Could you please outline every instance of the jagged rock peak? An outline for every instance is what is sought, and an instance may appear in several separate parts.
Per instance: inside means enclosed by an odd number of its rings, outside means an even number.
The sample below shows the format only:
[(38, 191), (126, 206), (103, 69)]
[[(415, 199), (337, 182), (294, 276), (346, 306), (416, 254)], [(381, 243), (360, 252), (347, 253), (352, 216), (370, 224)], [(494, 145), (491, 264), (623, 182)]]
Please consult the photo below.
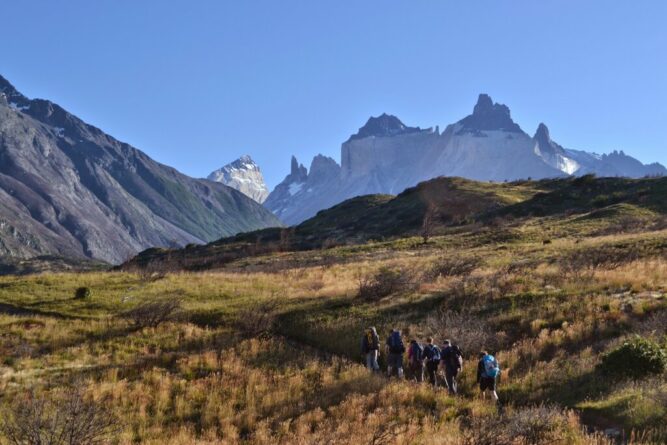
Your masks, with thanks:
[(14, 87), (10, 82), (0, 75), (0, 96), (4, 95), (4, 99), (0, 98), (0, 104), (7, 105), (19, 110), (24, 111), (30, 108), (31, 101)]
[(321, 154), (317, 154), (312, 160), (309, 172), (309, 177), (328, 176), (335, 175), (339, 174), (341, 168), (335, 160), (330, 157), (325, 156)]
[(473, 114), (480, 114), (492, 111), (493, 109), (493, 101), (488, 94), (479, 94), (478, 99), (473, 111)]
[(477, 102), (473, 109), (473, 113), (460, 121), (459, 124), (462, 128), (459, 133), (461, 134), (468, 133), (479, 135), (479, 132), (488, 131), (522, 132), (521, 128), (512, 120), (510, 110), (505, 104), (494, 103), (490, 96), (486, 94), (480, 94)]
[[(549, 129), (544, 123), (540, 123), (532, 139), (537, 143), (537, 148), (543, 157), (546, 157), (547, 162), (556, 163), (553, 165), (571, 175), (575, 170), (576, 172), (575, 162), (571, 162), (567, 165), (563, 164), (564, 160), (567, 156), (565, 149), (561, 146), (551, 139)], [(560, 160), (553, 157), (559, 155), (561, 156)]]
[(297, 158), (293, 155), (291, 159), (291, 166), (290, 173), (288, 176), (289, 182), (303, 182), (307, 179), (308, 173), (307, 169), (303, 165), (298, 162)]
[(27, 102), (29, 99), (22, 94), (6, 79), (0, 75), (0, 93), (4, 93), (8, 102), (13, 102), (19, 101), (23, 102)]
[(243, 155), (238, 159), (211, 173), (207, 179), (224, 184), (237, 190), (259, 203), (263, 203), (269, 193), (262, 174), (259, 167), (249, 155)]
[(417, 132), (422, 130), (418, 127), (407, 127), (400, 119), (395, 116), (384, 113), (377, 117), (370, 117), (364, 126), (359, 129), (357, 133), (351, 136), (349, 140), (362, 139), (368, 137), (384, 137)]
[(17, 91), (11, 83), (1, 75), (0, 76), (0, 92), (7, 94), (5, 95), (10, 95), (13, 93), (18, 93)]
[(228, 166), (241, 169), (261, 171), (259, 167), (254, 161), (251, 156), (247, 155), (243, 155), (236, 160), (228, 165)]
[(540, 123), (538, 127), (534, 136), (534, 139), (538, 141), (543, 142), (541, 141), (547, 142), (551, 141), (550, 134), (548, 127), (543, 123)]

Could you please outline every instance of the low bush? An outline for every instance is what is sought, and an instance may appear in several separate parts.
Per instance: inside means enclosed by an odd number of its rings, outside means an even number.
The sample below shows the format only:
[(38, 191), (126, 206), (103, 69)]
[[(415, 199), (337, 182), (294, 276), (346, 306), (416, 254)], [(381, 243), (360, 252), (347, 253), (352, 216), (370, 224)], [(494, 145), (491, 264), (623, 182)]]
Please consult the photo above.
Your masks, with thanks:
[(438, 314), (427, 319), (426, 325), (431, 333), (439, 340), (449, 339), (461, 349), (466, 359), (475, 359), (478, 352), (484, 349), (488, 349), (495, 350), (499, 343), (497, 338), (487, 321), (469, 312), (460, 312), (449, 310), (442, 310)]
[(363, 276), (359, 278), (359, 288), (358, 295), (360, 298), (373, 301), (383, 298), (397, 292), (406, 291), (415, 285), (409, 273), (405, 270), (394, 268), (382, 267), (375, 273), (369, 276)]
[(163, 298), (165, 299), (156, 300), (143, 303), (129, 310), (122, 313), (121, 316), (131, 321), (137, 328), (152, 327), (156, 327), (170, 318), (180, 309), (181, 305), (180, 299), (172, 298)]
[(253, 305), (239, 313), (236, 322), (235, 327), (243, 337), (250, 338), (258, 338), (269, 334), (275, 329), (277, 321), (277, 312), (278, 304), (274, 300)]
[(612, 270), (637, 260), (642, 256), (640, 251), (635, 248), (616, 248), (612, 246), (604, 246), (600, 247), (593, 247), (574, 251), (562, 257), (559, 261), (559, 266), (564, 279), (570, 279), (578, 281), (584, 279), (591, 279), (597, 269), (601, 269)]
[(107, 443), (108, 439), (120, 431), (119, 421), (101, 404), (84, 398), (79, 391), (70, 391), (64, 394), (58, 394), (52, 398), (38, 397), (31, 393), (27, 394), (3, 414), (0, 421), (0, 429), (9, 444), (14, 445), (34, 444), (65, 445), (85, 444), (90, 445)]
[(462, 443), (468, 445), (503, 445), (536, 444), (562, 444), (571, 443), (572, 438), (580, 434), (580, 426), (567, 412), (557, 407), (545, 405), (515, 409), (498, 416), (486, 417), (473, 417), (463, 422), (462, 434), (463, 438)]
[(91, 294), (91, 290), (87, 287), (78, 287), (75, 292), (74, 299), (81, 300), (90, 298)]
[(661, 374), (667, 370), (667, 351), (656, 341), (636, 335), (625, 341), (621, 346), (603, 355), (599, 368), (602, 373), (608, 375), (618, 378), (628, 377), (638, 379), (653, 374)]
[(469, 258), (454, 256), (451, 257), (443, 257), (433, 262), (431, 266), (424, 274), (424, 279), (427, 281), (433, 281), (440, 277), (446, 277), (468, 275), (480, 266), (480, 260), (477, 258)]

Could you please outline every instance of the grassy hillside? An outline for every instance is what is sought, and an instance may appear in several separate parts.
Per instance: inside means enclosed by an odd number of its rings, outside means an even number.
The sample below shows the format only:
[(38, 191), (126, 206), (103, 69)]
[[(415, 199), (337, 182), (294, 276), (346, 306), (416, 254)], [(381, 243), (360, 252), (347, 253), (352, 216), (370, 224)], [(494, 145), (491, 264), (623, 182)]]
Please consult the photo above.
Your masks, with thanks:
[(327, 249), (338, 246), (362, 246), (372, 242), (374, 246), (390, 243), (394, 247), (405, 243), (400, 239), (423, 235), (426, 230), (432, 235), (457, 235), (448, 241), (474, 240), (480, 242), (520, 241), (567, 237), (579, 237), (667, 227), (667, 205), (664, 198), (667, 194), (667, 177), (636, 180), (620, 178), (598, 178), (586, 176), (578, 178), (502, 183), (479, 182), (457, 178), (436, 178), (409, 189), (397, 196), (373, 195), (354, 198), (319, 213), (313, 218), (295, 227), (270, 229), (241, 234), (202, 246), (191, 245), (186, 249), (149, 249), (124, 265), (125, 270), (149, 266), (175, 270), (208, 270), (221, 267), (240, 258), (275, 253)]
[[(403, 444), (613, 444), (612, 435), (634, 444), (664, 443), (667, 438), (667, 373), (649, 370), (643, 359), (667, 354), (667, 235), (659, 199), (651, 194), (662, 186), (662, 181), (593, 180), (593, 185), (571, 180), (482, 185), (467, 181), (438, 179), (393, 197), (364, 197), (327, 210), (291, 233), (296, 237), (357, 223), (350, 215), (364, 213), (366, 223), (346, 229), (376, 234), (404, 221), (418, 235), (421, 223), (400, 218), (417, 210), (416, 196), (437, 185), (470, 205), (443, 222), (426, 244), (420, 236), (391, 236), (373, 241), (306, 249), (266, 249), (250, 236), (174, 252), (156, 251), (156, 258), (205, 253), (197, 267), (215, 267), (208, 271), (176, 271), (168, 261), (130, 272), (101, 272), (0, 277), (0, 407), (3, 419), (21, 418), (21, 407), (62, 410), (73, 393), (105, 419), (115, 419), (106, 435), (109, 443), (190, 444), (398, 443)], [(424, 385), (369, 375), (363, 368), (359, 348), (360, 333), (369, 325), (377, 326), (383, 338), (391, 327), (399, 327), (407, 337), (453, 338), (463, 348), (466, 360), (457, 399)], [(475, 355), (483, 347), (495, 352), (502, 366), (498, 407), (480, 398), (475, 383)], [(585, 204), (614, 186), (635, 188), (604, 206)], [(641, 345), (643, 355), (626, 357), (624, 342)], [(546, 205), (556, 208), (566, 197), (571, 203), (537, 216), (532, 209)], [(605, 356), (619, 349), (622, 365), (609, 365)], [(153, 317), (176, 301), (178, 307), (163, 320)]]

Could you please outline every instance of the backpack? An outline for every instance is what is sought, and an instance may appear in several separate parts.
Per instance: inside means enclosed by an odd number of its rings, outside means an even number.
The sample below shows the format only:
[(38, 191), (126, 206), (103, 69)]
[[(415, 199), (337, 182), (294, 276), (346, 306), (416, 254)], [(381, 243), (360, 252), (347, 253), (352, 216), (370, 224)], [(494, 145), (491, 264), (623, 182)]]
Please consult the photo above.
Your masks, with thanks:
[(453, 344), (450, 348), (450, 352), (448, 356), (449, 362), (449, 366), (454, 369), (462, 368), (463, 361), (462, 352), (460, 348)]
[(366, 343), (367, 347), (369, 350), (373, 349), (373, 348), (375, 344), (375, 340), (374, 335), (372, 330), (368, 329), (366, 332)]
[(488, 354), (488, 355), (484, 356), (482, 360), (483, 360), (484, 370), (486, 377), (495, 379), (500, 373), (500, 369), (496, 360), (492, 355)]
[(412, 359), (416, 361), (420, 361), (423, 360), (424, 356), (424, 348), (421, 344), (417, 343), (412, 343), (411, 347), (412, 353)]
[(405, 352), (405, 347), (402, 340), (401, 335), (399, 331), (393, 331), (390, 336), (388, 341), (389, 347), (390, 352), (396, 354), (401, 354)]
[(429, 361), (434, 362), (439, 362), (441, 358), (441, 352), (439, 348), (437, 346), (433, 345), (427, 345), (425, 349), (425, 354)]

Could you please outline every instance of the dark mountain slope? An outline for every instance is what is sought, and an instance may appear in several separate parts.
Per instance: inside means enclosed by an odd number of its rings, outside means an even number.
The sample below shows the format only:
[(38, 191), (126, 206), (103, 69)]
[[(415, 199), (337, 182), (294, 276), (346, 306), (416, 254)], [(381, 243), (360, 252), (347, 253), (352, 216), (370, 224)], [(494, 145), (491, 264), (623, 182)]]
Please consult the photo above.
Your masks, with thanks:
[(535, 188), (533, 182), (498, 184), (471, 181), (459, 178), (436, 178), (406, 190), (398, 196), (386, 195), (369, 195), (353, 198), (326, 210), (321, 211), (314, 217), (294, 227), (270, 229), (241, 234), (205, 245), (179, 250), (151, 249), (142, 253), (123, 266), (129, 269), (138, 266), (142, 267), (167, 261), (175, 268), (198, 269), (217, 267), (240, 257), (284, 250), (306, 250), (346, 244), (359, 244), (372, 240), (378, 240), (417, 235), (421, 232), (425, 213), (431, 212), (435, 230), (454, 225), (464, 224), (475, 219), (477, 215), (484, 215), (529, 198), (542, 190)]
[(188, 243), (204, 242), (241, 232), (280, 224), (276, 218), (256, 203), (235, 190), (220, 184), (191, 178), (155, 161), (140, 151), (107, 135), (100, 130), (87, 124), (55, 104), (41, 99), (30, 100), (16, 91), (6, 80), (0, 77), (0, 255), (23, 258), (47, 254), (79, 258), (93, 258), (115, 263), (120, 262), (139, 251), (152, 246), (182, 246)]
[[(479, 182), (458, 178), (438, 178), (421, 183), (397, 196), (385, 195), (369, 195), (350, 199), (329, 209), (321, 211), (314, 217), (294, 227), (281, 229), (267, 229), (226, 238), (206, 245), (177, 250), (153, 249), (143, 252), (123, 266), (127, 269), (150, 267), (199, 270), (218, 267), (240, 258), (282, 251), (311, 250), (343, 245), (359, 245), (371, 240), (389, 240), (421, 235), (426, 213), (431, 215), (431, 228), (434, 235), (455, 232), (467, 232), (473, 237), (485, 232), (491, 238), (504, 235), (522, 236), (519, 227), (544, 224), (551, 229), (551, 236), (575, 236), (584, 232), (601, 233), (611, 230), (620, 223), (624, 230), (630, 225), (662, 224), (667, 211), (664, 197), (667, 192), (667, 178), (624, 179), (585, 177), (502, 183)], [(548, 236), (540, 230), (530, 229), (539, 236)]]

